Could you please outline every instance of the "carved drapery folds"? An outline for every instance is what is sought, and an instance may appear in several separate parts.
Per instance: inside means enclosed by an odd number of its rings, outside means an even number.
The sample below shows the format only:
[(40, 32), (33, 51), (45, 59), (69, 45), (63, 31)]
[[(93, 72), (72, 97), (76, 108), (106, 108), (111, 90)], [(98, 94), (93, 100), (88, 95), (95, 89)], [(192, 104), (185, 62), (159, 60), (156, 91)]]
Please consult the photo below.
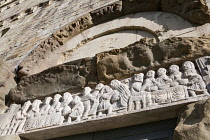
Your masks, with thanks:
[[(85, 87), (81, 93), (73, 94), (66, 92), (62, 95), (56, 94), (52, 97), (47, 97), (42, 101), (37, 99), (33, 101), (26, 101), (20, 109), (20, 105), (12, 104), (6, 113), (3, 114), (0, 118), (6, 119), (5, 116), (9, 116), (5, 124), (3, 121), (0, 125), (0, 135), (4, 135), (17, 133), (21, 133), (37, 129), (55, 126), (65, 124), (76, 123), (87, 120), (116, 115), (119, 113), (128, 113), (131, 111), (140, 111), (143, 109), (170, 103), (197, 97), (198, 96), (209, 96), (204, 81), (195, 68), (195, 65), (190, 60), (183, 63), (181, 70), (178, 65), (171, 65), (167, 75), (167, 69), (163, 68), (159, 68), (156, 72), (154, 70), (150, 70), (145, 74), (142, 73), (136, 74), (132, 77), (120, 81), (115, 79), (111, 81), (109, 85), (104, 85), (100, 83), (93, 90), (89, 87)], [(15, 112), (11, 113), (14, 107), (18, 107)]]

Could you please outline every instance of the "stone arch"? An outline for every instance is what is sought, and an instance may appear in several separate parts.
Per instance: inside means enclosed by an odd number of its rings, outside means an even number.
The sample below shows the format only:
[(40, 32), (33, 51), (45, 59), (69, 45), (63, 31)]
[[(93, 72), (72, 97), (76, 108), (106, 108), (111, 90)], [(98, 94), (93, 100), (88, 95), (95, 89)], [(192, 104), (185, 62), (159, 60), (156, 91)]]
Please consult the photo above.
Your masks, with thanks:
[[(108, 23), (111, 20), (121, 18), (132, 13), (135, 13), (149, 11), (166, 11), (172, 13), (180, 16), (189, 21), (195, 23), (199, 24), (203, 24), (209, 22), (209, 18), (208, 7), (206, 10), (206, 4), (199, 1), (197, 1), (201, 6), (199, 7), (195, 5), (190, 10), (185, 9), (185, 5), (191, 5), (191, 2), (182, 2), (181, 4), (177, 2), (165, 2), (165, 4), (158, 0), (154, 2), (155, 1), (147, 1), (143, 2), (137, 1), (123, 0), (125, 1), (118, 1), (106, 6), (99, 9), (91, 12), (79, 18), (67, 25), (63, 27), (53, 34), (34, 49), (23, 61), (19, 66), (20, 69), (19, 74), (20, 78), (25, 75), (31, 75), (36, 73), (55, 65), (50, 65), (45, 68), (40, 68), (39, 65), (44, 63), (47, 58), (48, 60), (50, 55), (60, 49), (67, 41), (84, 32), (99, 25)], [(172, 30), (166, 26), (159, 30), (151, 31), (157, 36), (159, 40), (163, 40), (169, 37), (173, 37), (173, 35), (180, 36), (187, 36), (186, 34), (190, 32), (194, 32), (194, 26), (189, 22), (189, 26), (183, 27), (182, 32), (176, 32), (176, 28)], [(34, 72), (31, 70), (38, 66), (40, 70)], [(182, 9), (182, 12), (177, 12), (176, 5), (180, 5), (178, 9)], [(195, 16), (198, 14), (194, 11), (200, 12), (199, 15), (203, 15), (207, 18), (203, 18), (203, 16)], [(133, 9), (128, 8), (130, 5), (135, 5)], [(144, 5), (149, 5), (142, 9), (141, 6)], [(195, 36), (200, 36), (200, 33), (195, 33)], [(136, 28), (136, 25), (132, 25), (128, 26)], [(156, 17), (161, 16), (161, 14), (166, 14), (163, 12)], [(138, 15), (139, 14), (134, 14), (130, 16)], [(140, 27), (146, 29), (148, 27)], [(154, 21), (151, 21), (155, 23)], [(147, 23), (144, 24), (147, 25)], [(112, 30), (115, 31), (115, 29)]]

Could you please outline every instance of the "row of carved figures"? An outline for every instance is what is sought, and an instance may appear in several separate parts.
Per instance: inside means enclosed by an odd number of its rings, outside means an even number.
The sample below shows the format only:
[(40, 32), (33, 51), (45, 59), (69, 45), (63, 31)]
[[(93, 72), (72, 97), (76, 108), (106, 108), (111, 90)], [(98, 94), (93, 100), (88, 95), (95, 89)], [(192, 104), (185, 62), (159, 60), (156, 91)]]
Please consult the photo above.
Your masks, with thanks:
[[(66, 91), (63, 95), (57, 94), (53, 97), (47, 97), (42, 101), (37, 99), (32, 102), (30, 101), (25, 102), (23, 106), (19, 108), (15, 115), (12, 116), (9, 123), (0, 123), (0, 135), (19, 133), (27, 130), (25, 129), (27, 120), (32, 120), (35, 118), (39, 118), (43, 121), (43, 116), (52, 116), (56, 114), (59, 116), (59, 121), (54, 123), (58, 125), (65, 123), (77, 122), (83, 120), (115, 114), (119, 112), (129, 111), (136, 110), (140, 110), (147, 107), (154, 106), (164, 103), (172, 102), (178, 100), (183, 100), (188, 98), (195, 97), (199, 94), (208, 94), (206, 89), (206, 85), (202, 79), (202, 78), (197, 72), (193, 63), (189, 61), (185, 61), (182, 66), (183, 72), (180, 73), (179, 66), (175, 65), (171, 65), (169, 68), (169, 75), (167, 75), (167, 70), (164, 68), (159, 68), (157, 71), (157, 76), (155, 79), (155, 71), (151, 70), (146, 73), (145, 77), (143, 73), (135, 74), (133, 77), (125, 79), (121, 81), (117, 80), (112, 80), (109, 85), (105, 85), (100, 82), (93, 90), (89, 87), (85, 87), (81, 93), (77, 94), (72, 94)], [(17, 104), (12, 104), (6, 113), (12, 112), (13, 108), (17, 107)], [(182, 86), (184, 90), (178, 91)], [(34, 121), (34, 125), (38, 125)], [(55, 125), (52, 121), (51, 125)], [(46, 122), (48, 118), (50, 117), (46, 117)], [(160, 100), (164, 100), (163, 102)], [(33, 126), (36, 128), (37, 126)]]

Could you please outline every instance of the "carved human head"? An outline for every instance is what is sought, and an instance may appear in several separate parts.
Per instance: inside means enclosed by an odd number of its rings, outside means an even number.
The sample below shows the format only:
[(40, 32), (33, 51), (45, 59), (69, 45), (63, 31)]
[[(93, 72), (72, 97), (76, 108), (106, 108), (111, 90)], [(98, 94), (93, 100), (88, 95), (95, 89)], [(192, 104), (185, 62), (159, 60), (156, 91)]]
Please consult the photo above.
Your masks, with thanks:
[(73, 99), (71, 94), (69, 92), (65, 92), (63, 95), (62, 100), (66, 100), (71, 101)]
[(185, 61), (187, 62), (184, 62), (182, 66), (183, 70), (194, 69), (195, 69), (195, 68), (194, 64), (190, 61)]
[(166, 75), (166, 69), (164, 68), (159, 68), (157, 71), (157, 75), (159, 76)]
[(129, 86), (131, 79), (132, 78), (127, 78), (122, 80), (121, 79), (121, 83), (125, 84)]
[(9, 108), (8, 108), (6, 112), (10, 112), (14, 111), (17, 107), (19, 105), (15, 104), (11, 104)]
[(22, 108), (22, 110), (24, 110), (28, 108), (30, 108), (28, 107), (32, 104), (30, 103), (32, 102), (28, 101), (26, 102), (25, 102)]
[(146, 75), (147, 78), (154, 78), (155, 76), (155, 71), (151, 70), (147, 72)]
[(52, 97), (46, 97), (44, 101), (44, 104), (50, 104), (50, 102), (52, 99)]
[(33, 101), (32, 106), (33, 107), (35, 107), (41, 103), (41, 102), (42, 101), (37, 99)]
[(140, 74), (135, 74), (134, 77), (134, 81), (137, 82), (143, 82), (144, 76), (144, 74), (142, 73), (138, 73)]
[(79, 102), (81, 102), (81, 100), (79, 96), (74, 96), (73, 102), (71, 103), (75, 104)]
[(112, 80), (110, 83), (110, 87), (114, 89), (114, 90), (118, 88), (120, 86), (121, 82), (118, 80)]
[(96, 85), (95, 90), (101, 90), (104, 86), (104, 84), (100, 83)]
[(56, 102), (60, 100), (61, 96), (60, 94), (56, 94), (54, 97), (53, 101)]
[(91, 94), (89, 93), (93, 90), (89, 87), (85, 87), (83, 90), (82, 94), (84, 95), (89, 94)]
[(177, 65), (171, 65), (169, 68), (169, 72), (171, 73), (175, 72), (179, 72), (179, 66)]

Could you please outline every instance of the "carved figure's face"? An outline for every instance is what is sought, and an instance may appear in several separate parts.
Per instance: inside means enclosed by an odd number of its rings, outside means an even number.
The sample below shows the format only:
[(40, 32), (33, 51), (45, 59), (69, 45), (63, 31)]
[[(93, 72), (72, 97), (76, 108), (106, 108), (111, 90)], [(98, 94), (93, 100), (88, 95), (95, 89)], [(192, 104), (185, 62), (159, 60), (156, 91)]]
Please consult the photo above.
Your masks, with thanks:
[(59, 101), (59, 100), (61, 96), (62, 95), (56, 94), (54, 97), (53, 101), (55, 102)]
[(28, 101), (26, 102), (25, 102), (22, 108), (22, 110), (26, 109), (27, 108), (32, 104), (30, 103), (32, 102)]
[(91, 88), (89, 87), (85, 87), (83, 90), (83, 95), (90, 94), (91, 90)]
[(138, 74), (135, 74), (134, 77), (134, 81), (136, 81), (143, 82), (144, 74), (142, 73)]
[(158, 77), (159, 76), (166, 75), (166, 69), (164, 68), (159, 68), (157, 72)]
[(121, 81), (121, 82), (127, 85), (129, 84), (129, 79), (128, 78)]
[(71, 94), (69, 92), (65, 92), (63, 95), (63, 98), (64, 100), (70, 98)]
[(195, 69), (195, 68), (194, 64), (190, 61), (185, 61), (187, 62), (184, 62), (182, 66), (183, 70), (194, 69)]
[(154, 78), (155, 76), (155, 71), (151, 70), (146, 73), (147, 78)]
[(179, 71), (179, 66), (177, 65), (171, 65), (169, 68), (170, 73), (177, 72)]
[(39, 100), (34, 100), (32, 104), (32, 107), (35, 107), (40, 103), (42, 102)]
[(74, 105), (75, 104), (81, 101), (81, 100), (79, 96), (75, 96), (73, 100)]
[(111, 88), (116, 89), (120, 86), (121, 82), (117, 80), (112, 80), (110, 83)]
[(52, 98), (50, 97), (46, 97), (44, 103), (46, 104), (50, 104), (50, 102)]
[(37, 106), (35, 105), (39, 102), (36, 100), (34, 100), (32, 104), (32, 107)]
[(98, 90), (100, 90), (105, 86), (101, 83), (100, 83), (96, 85), (95, 89)]

